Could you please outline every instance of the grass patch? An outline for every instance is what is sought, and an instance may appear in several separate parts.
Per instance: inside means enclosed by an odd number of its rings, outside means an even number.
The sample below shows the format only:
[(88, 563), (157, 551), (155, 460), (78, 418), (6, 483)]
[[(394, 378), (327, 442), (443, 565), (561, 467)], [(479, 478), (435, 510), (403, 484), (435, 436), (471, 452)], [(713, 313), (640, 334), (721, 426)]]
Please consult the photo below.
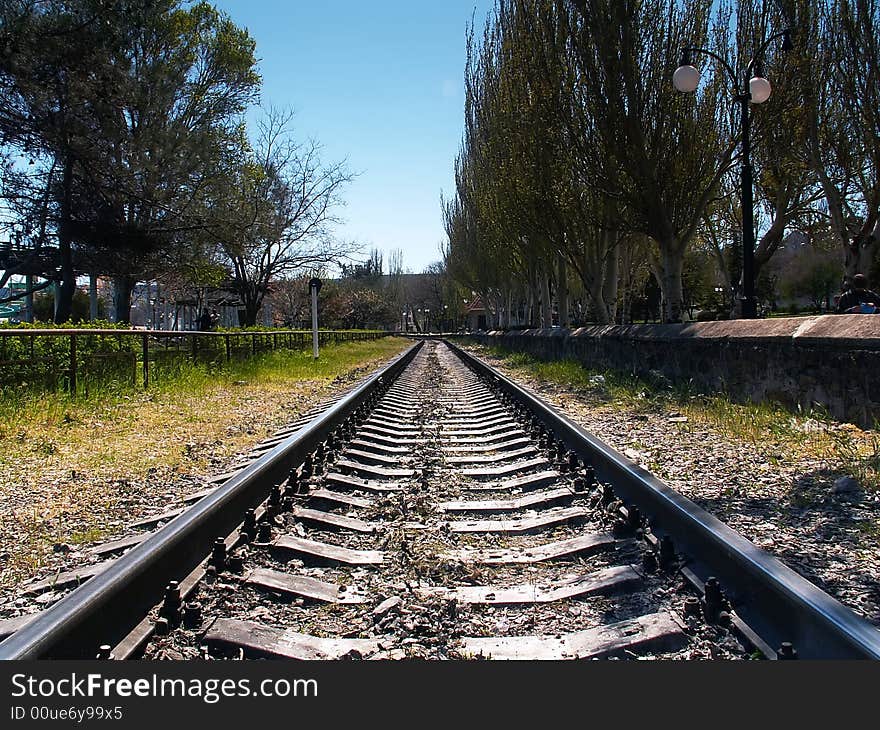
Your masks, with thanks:
[(863, 431), (854, 425), (833, 421), (823, 412), (795, 415), (776, 403), (737, 403), (724, 395), (698, 392), (687, 386), (673, 385), (660, 375), (655, 378), (642, 378), (620, 372), (589, 369), (574, 359), (544, 361), (525, 353), (511, 351), (499, 346), (480, 347), (481, 352), (501, 359), (505, 366), (532, 376), (573, 390), (598, 407), (606, 407), (636, 412), (676, 413), (687, 417), (688, 421), (709, 427), (729, 439), (747, 443), (775, 466), (786, 459), (808, 458), (822, 460), (830, 476), (851, 475), (867, 488), (880, 489), (880, 439), (876, 431)]
[(5, 518), (0, 530), (0, 584), (9, 586), (45, 564), (54, 543), (77, 545), (109, 537), (115, 530), (141, 516), (174, 506), (177, 500), (199, 488), (190, 477), (224, 471), (231, 456), (246, 450), (327, 396), (353, 382), (411, 344), (399, 337), (348, 343), (324, 347), (317, 363), (308, 352), (276, 350), (247, 361), (218, 366), (193, 365), (145, 390), (106, 388), (85, 398), (56, 393), (38, 395), (24, 392), (0, 402), (0, 508)]
[(81, 545), (100, 541), (104, 539), (108, 536), (108, 532), (104, 529), (99, 527), (92, 527), (80, 532), (75, 532), (67, 536), (67, 542), (73, 545)]
[(481, 348), (484, 353), (504, 360), (505, 365), (518, 369), (545, 380), (578, 390), (586, 391), (594, 397), (603, 399), (608, 395), (616, 401), (634, 404), (648, 400), (645, 384), (637, 378), (614, 371), (601, 371), (588, 369), (576, 360), (571, 359), (544, 361), (526, 353), (509, 351), (499, 345)]
[(330, 382), (357, 365), (392, 356), (403, 349), (403, 341), (396, 338), (386, 338), (381, 340), (345, 343), (321, 348), (320, 359), (314, 360), (310, 351), (274, 350), (251, 359), (219, 364), (184, 363), (173, 374), (164, 376), (145, 390), (123, 384), (107, 385), (91, 392), (89, 396), (73, 395), (63, 391), (45, 393), (22, 389), (7, 391), (0, 403), (0, 440), (14, 439), (20, 442), (30, 440), (33, 448), (48, 455), (56, 452), (56, 441), (45, 434), (28, 434), (27, 425), (72, 430), (85, 424), (94, 425), (94, 417), (116, 417), (136, 403), (181, 399), (186, 400), (222, 389), (245, 386), (266, 385), (276, 389), (293, 385), (303, 380)]
[[(240, 434), (249, 435), (246, 423), (232, 431), (222, 422), (243, 409), (262, 411), (266, 416), (296, 410), (298, 396), (315, 395), (339, 377), (361, 366), (370, 366), (401, 351), (405, 344), (395, 337), (376, 341), (346, 343), (323, 348), (316, 362), (310, 352), (275, 350), (250, 360), (219, 365), (190, 364), (145, 390), (107, 387), (86, 397), (59, 392), (39, 395), (24, 393), (16, 398), (4, 399), (0, 407), (0, 422), (7, 425), (0, 433), (0, 465), (25, 456), (41, 458), (49, 465), (62, 461), (73, 469), (102, 469), (112, 478), (127, 465), (137, 470), (176, 464), (182, 459), (207, 467), (199, 444), (220, 438), (237, 447)], [(287, 404), (276, 400), (294, 396)], [(167, 439), (172, 432), (178, 440)]]

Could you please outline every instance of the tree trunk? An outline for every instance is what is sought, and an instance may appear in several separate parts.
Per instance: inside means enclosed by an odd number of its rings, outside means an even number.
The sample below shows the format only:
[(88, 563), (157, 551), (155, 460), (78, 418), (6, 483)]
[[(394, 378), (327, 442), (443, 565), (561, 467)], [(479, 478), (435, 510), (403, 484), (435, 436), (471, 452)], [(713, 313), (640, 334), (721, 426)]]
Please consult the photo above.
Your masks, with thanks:
[(113, 296), (114, 318), (115, 322), (129, 323), (131, 314), (131, 297), (136, 281), (132, 276), (128, 275), (113, 276)]
[[(865, 234), (860, 233), (856, 238), (845, 243), (845, 274), (850, 280), (855, 274), (860, 273), (867, 275), (872, 266), (880, 239), (880, 219), (871, 232)], [(870, 282), (874, 287), (878, 282)]]
[(617, 321), (620, 324), (630, 324), (632, 320), (631, 314), (632, 298), (631, 290), (629, 288), (625, 288), (622, 295), (620, 308), (618, 312)]
[(671, 241), (660, 247), (660, 277), (658, 283), (661, 290), (661, 322), (666, 323), (680, 323), (682, 316), (682, 301), (683, 297), (682, 284), (683, 258), (682, 252)]
[(62, 193), (58, 231), (59, 252), (61, 260), (61, 280), (56, 289), (56, 296), (54, 322), (60, 324), (70, 320), (72, 313), (72, 300), (76, 285), (72, 259), (72, 244), (70, 230), (72, 211), (72, 184), (73, 164), (72, 157), (68, 154), (64, 163), (62, 177)]
[(604, 273), (604, 280), (602, 284), (602, 298), (608, 317), (608, 322), (613, 322), (616, 316), (619, 279), (619, 256), (620, 246), (618, 234), (614, 233), (615, 242), (609, 250), (605, 260)]
[(93, 322), (98, 319), (98, 308), (97, 285), (97, 276), (95, 273), (91, 273), (89, 279), (89, 290), (90, 312), (90, 321)]
[(548, 329), (552, 327), (552, 309), (550, 299), (550, 278), (548, 273), (545, 271), (540, 273), (540, 286), (541, 328)]
[(774, 215), (770, 227), (762, 236), (758, 242), (753, 255), (753, 271), (754, 281), (757, 282), (761, 269), (773, 256), (782, 242), (786, 227), (791, 217), (789, 213), (789, 207), (792, 195), (790, 185), (782, 187), (772, 201)]
[(242, 326), (247, 327), (251, 327), (256, 326), (259, 309), (259, 305), (252, 301), (246, 301), (244, 311), (245, 312), (244, 321)]
[(248, 283), (238, 289), (238, 293), (244, 307), (239, 309), (239, 326), (244, 327), (251, 327), (256, 326), (258, 314), (262, 303), (262, 299), (254, 284)]
[(565, 257), (561, 252), (557, 254), (558, 282), (557, 294), (559, 313), (559, 325), (564, 328), (569, 328), (570, 324), (569, 301), (569, 296), (567, 276), (567, 270)]
[(611, 321), (608, 308), (604, 299), (602, 283), (598, 278), (594, 278), (592, 286), (588, 289), (593, 305), (593, 314), (598, 324), (609, 324)]

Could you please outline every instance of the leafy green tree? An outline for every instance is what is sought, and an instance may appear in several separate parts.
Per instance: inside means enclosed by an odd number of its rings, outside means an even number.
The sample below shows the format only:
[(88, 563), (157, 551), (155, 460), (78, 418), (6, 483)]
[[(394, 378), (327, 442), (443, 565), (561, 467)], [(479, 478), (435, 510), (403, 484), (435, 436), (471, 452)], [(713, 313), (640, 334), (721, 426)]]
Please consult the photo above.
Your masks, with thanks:
[[(45, 2), (9, 2), (0, 6), (0, 142), (28, 158), (35, 170), (26, 176), (13, 169), (4, 170), (4, 198), (13, 198), (25, 224), (25, 236), (30, 239), (36, 236), (32, 222), (42, 207), (42, 234), (49, 228), (57, 240), (58, 266), (44, 273), (60, 282), (57, 318), (60, 323), (69, 319), (76, 278), (73, 262), (75, 239), (74, 188), (85, 178), (91, 177), (97, 166), (94, 143), (100, 132), (93, 110), (113, 98), (110, 62), (114, 34), (103, 32), (114, 11), (99, 0), (49, 0)], [(46, 189), (48, 199), (43, 207), (33, 190)], [(42, 244), (43, 236), (37, 236), (36, 244)]]
[(124, 69), (119, 100), (123, 112), (102, 120), (108, 145), (106, 171), (92, 225), (83, 232), (92, 253), (111, 263), (105, 272), (114, 274), (117, 321), (127, 321), (132, 288), (138, 279), (180, 266), (194, 272), (204, 267), (204, 248), (208, 206), (203, 200), (210, 192), (219, 162), (220, 150), (234, 144), (241, 133), (241, 115), (257, 97), (260, 79), (255, 69), (255, 42), (226, 16), (204, 1), (183, 9), (179, 0), (152, 1), (130, 6), (115, 66)]
[(684, 254), (732, 161), (737, 146), (715, 125), (723, 90), (717, 74), (711, 74), (695, 102), (677, 97), (669, 82), (680, 48), (687, 43), (708, 44), (712, 2), (611, 2), (607, 0), (512, 0), (498, 3), (496, 14), (486, 27), (479, 48), (471, 35), (466, 73), (465, 135), (456, 165), (457, 198), (444, 204), (450, 244), (449, 270), (499, 312), (514, 282), (521, 282), (531, 302), (540, 305), (542, 325), (549, 325), (552, 281), (563, 320), (567, 301), (567, 264), (577, 273), (600, 321), (612, 321), (617, 311), (621, 243), (644, 235), (657, 245), (650, 262), (664, 293), (664, 318), (672, 322), (680, 318)]
[(676, 95), (669, 81), (684, 45), (713, 46), (710, 34), (711, 2), (575, 0), (563, 2), (569, 21), (583, 104), (596, 129), (596, 138), (606, 156), (605, 165), (593, 164), (591, 183), (602, 189), (613, 190), (622, 205), (618, 206), (626, 231), (646, 235), (656, 243), (651, 264), (663, 294), (663, 320), (680, 321), (682, 306), (682, 271), (685, 252), (697, 231), (707, 206), (717, 192), (722, 177), (731, 164), (737, 143), (721, 134), (715, 123), (724, 92), (723, 79), (713, 68), (694, 99)]
[(75, 267), (114, 276), (117, 290), (116, 319), (127, 322), (132, 287), (137, 279), (185, 259), (194, 260), (196, 232), (205, 230), (203, 197), (215, 173), (217, 156), (240, 126), (240, 116), (257, 95), (260, 81), (255, 69), (254, 40), (208, 3), (198, 2), (185, 7), (182, 0), (53, 0), (12, 3), (2, 26), (16, 28), (15, 42), (0, 43), (0, 91), (8, 109), (2, 118), (3, 141), (33, 155), (42, 169), (51, 198), (47, 226), (57, 241), (61, 259), (59, 320), (66, 320), (76, 277)]

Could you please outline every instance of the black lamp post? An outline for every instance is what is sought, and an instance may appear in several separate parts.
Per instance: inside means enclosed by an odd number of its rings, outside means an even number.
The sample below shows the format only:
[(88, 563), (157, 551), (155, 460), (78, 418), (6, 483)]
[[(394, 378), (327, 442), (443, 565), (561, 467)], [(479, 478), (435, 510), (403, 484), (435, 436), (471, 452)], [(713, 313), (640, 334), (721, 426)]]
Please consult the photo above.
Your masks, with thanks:
[(742, 296), (741, 318), (757, 318), (757, 303), (755, 295), (754, 256), (755, 237), (752, 165), (750, 159), (751, 150), (750, 129), (750, 103), (761, 104), (768, 100), (773, 90), (769, 81), (764, 77), (760, 59), (773, 40), (783, 39), (782, 50), (790, 50), (792, 46), (789, 28), (768, 38), (760, 47), (745, 69), (742, 87), (738, 75), (727, 61), (712, 51), (696, 47), (685, 47), (680, 65), (673, 75), (673, 84), (677, 90), (686, 93), (696, 92), (701, 75), (691, 62), (692, 55), (698, 53), (706, 55), (718, 61), (726, 71), (732, 84), (734, 100), (740, 103), (741, 111), (741, 198), (743, 231)]

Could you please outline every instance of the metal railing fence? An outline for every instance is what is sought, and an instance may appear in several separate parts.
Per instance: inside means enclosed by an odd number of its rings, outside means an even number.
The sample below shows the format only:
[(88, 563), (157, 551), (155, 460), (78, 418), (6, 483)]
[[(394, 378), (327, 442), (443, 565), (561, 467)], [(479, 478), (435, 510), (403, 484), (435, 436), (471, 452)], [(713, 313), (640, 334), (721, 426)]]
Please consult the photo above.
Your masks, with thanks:
[[(126, 329), (0, 329), (0, 388), (26, 386), (50, 390), (65, 389), (72, 393), (88, 393), (95, 386), (112, 382), (124, 382), (136, 387), (139, 380), (145, 390), (150, 384), (179, 370), (186, 363), (219, 363), (246, 359), (271, 350), (308, 350), (312, 344), (312, 331), (279, 330), (230, 332), (186, 332)], [(319, 346), (359, 341), (376, 340), (392, 334), (384, 331), (350, 331), (328, 330), (319, 332)]]

